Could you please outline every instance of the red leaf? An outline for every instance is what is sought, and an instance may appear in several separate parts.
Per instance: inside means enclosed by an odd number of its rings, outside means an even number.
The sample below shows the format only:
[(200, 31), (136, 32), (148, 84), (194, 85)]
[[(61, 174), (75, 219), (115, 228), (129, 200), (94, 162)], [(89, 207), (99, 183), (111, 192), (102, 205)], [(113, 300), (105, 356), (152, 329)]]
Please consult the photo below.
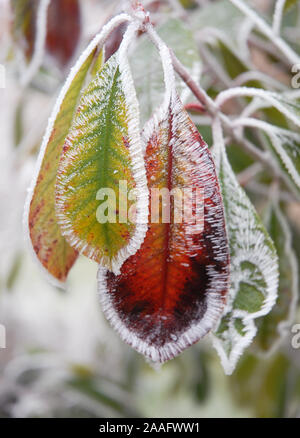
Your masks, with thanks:
[(78, 0), (51, 0), (48, 11), (46, 46), (47, 50), (57, 61), (61, 67), (66, 66), (70, 61), (76, 49), (79, 40), (80, 34), (81, 14)]
[[(172, 92), (169, 100), (150, 122), (145, 131), (144, 139), (146, 147), (145, 156), (149, 189), (156, 188), (189, 188), (198, 189), (204, 196), (204, 222), (202, 230), (192, 227), (190, 219), (180, 223), (175, 223), (173, 215), (171, 223), (151, 223), (150, 217), (146, 237), (140, 249), (124, 263), (121, 269), (121, 275), (117, 276), (100, 268), (98, 276), (100, 294), (104, 312), (107, 318), (125, 341), (138, 351), (154, 361), (163, 362), (176, 356), (183, 350), (203, 337), (215, 324), (223, 309), (227, 292), (229, 275), (229, 253), (221, 195), (213, 160), (207, 147), (176, 94)], [(198, 208), (197, 219), (201, 225), (201, 212)], [(193, 198), (192, 203), (193, 212), (197, 208)], [(170, 206), (174, 214), (174, 199)]]

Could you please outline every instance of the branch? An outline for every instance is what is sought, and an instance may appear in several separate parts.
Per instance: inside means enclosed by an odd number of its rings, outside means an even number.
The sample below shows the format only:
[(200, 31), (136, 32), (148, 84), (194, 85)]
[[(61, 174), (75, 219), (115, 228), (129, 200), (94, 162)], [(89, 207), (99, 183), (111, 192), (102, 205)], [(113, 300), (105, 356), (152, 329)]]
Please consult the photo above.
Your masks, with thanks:
[[(282, 177), (284, 182), (284, 175), (281, 175), (276, 163), (271, 155), (268, 151), (262, 151), (249, 141), (236, 133), (235, 129), (232, 125), (232, 121), (223, 113), (222, 113), (219, 105), (213, 101), (203, 88), (196, 83), (171, 49), (169, 49), (173, 66), (173, 68), (190, 89), (191, 91), (213, 120), (217, 115), (224, 127), (226, 132), (228, 133), (234, 141), (243, 147), (243, 148), (250, 156), (264, 164), (271, 172), (275, 178)], [(160, 50), (165, 44), (153, 27), (149, 21), (144, 21), (143, 28), (147, 33), (154, 45)]]
[[(244, 185), (247, 190), (259, 195), (270, 197), (270, 187), (264, 184), (263, 184), (253, 180)], [(300, 201), (293, 195), (293, 194), (287, 191), (278, 191), (278, 198), (280, 201), (292, 203), (291, 202), (295, 203)]]
[(47, 22), (47, 16), (50, 0), (41, 0), (38, 9), (36, 21), (37, 34), (35, 39), (34, 50), (33, 56), (30, 63), (28, 67), (21, 78), (21, 85), (25, 87), (28, 85), (40, 67), (42, 63), (44, 54), (46, 38)]
[(248, 140), (238, 135), (232, 125), (232, 121), (224, 114), (223, 114), (215, 103), (200, 86), (198, 86), (194, 80), (190, 76), (188, 72), (177, 58), (173, 52), (171, 52), (172, 60), (175, 71), (176, 71), (202, 105), (206, 108), (207, 111), (213, 118), (217, 113), (226, 131), (236, 143), (237, 143), (253, 158), (263, 163), (271, 172), (276, 178), (282, 176), (270, 153), (260, 150)]
[(280, 31), (283, 13), (286, 0), (277, 0), (275, 6), (275, 8), (273, 18), (272, 29), (275, 35), (280, 35)]
[(170, 49), (171, 56), (172, 62), (174, 69), (177, 73), (190, 89), (195, 96), (203, 106), (207, 108), (209, 112), (213, 115), (218, 110), (214, 102), (208, 95), (205, 90), (198, 86), (189, 73), (183, 65), (178, 59), (175, 55), (173, 51)]
[(279, 36), (275, 34), (272, 28), (244, 2), (240, 0), (229, 0), (248, 17), (252, 20), (259, 29), (279, 50), (285, 57), (289, 61), (290, 65), (292, 65), (300, 62), (300, 58), (296, 52)]
[(262, 164), (259, 162), (254, 162), (254, 163), (238, 174), (237, 177), (238, 180), (240, 185), (243, 186), (247, 185), (248, 183), (252, 181), (257, 174), (262, 171)]

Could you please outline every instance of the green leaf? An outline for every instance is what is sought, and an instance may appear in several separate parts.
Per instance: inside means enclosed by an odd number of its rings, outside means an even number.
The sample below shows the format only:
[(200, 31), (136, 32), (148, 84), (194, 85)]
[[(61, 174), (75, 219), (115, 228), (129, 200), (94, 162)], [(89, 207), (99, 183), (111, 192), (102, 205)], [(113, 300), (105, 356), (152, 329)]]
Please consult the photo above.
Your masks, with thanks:
[[(117, 273), (124, 260), (136, 251), (144, 238), (148, 213), (147, 200), (148, 195), (139, 128), (139, 113), (132, 80), (127, 61), (121, 60), (121, 47), (116, 55), (112, 56), (83, 92), (75, 118), (65, 142), (64, 149), (58, 171), (56, 195), (56, 207), (57, 217), (63, 234), (72, 247), (98, 263)], [(136, 206), (136, 223), (127, 219), (127, 211)], [(127, 192), (136, 189), (137, 202), (129, 200), (127, 206)]]
[(290, 363), (287, 357), (282, 354), (279, 354), (263, 360), (259, 360), (254, 356), (247, 354), (242, 357), (235, 373), (230, 379), (230, 386), (233, 395), (239, 406), (243, 406), (251, 409), (254, 417), (258, 418), (283, 417), (287, 415), (286, 408), (287, 397), (291, 401), (291, 391), (287, 391), (287, 384), (290, 388), (290, 381), (291, 373), (296, 370), (291, 370)]
[(223, 367), (227, 375), (232, 373), (240, 356), (244, 350), (251, 342), (256, 332), (255, 319), (266, 314), (270, 311), (276, 300), (278, 279), (277, 255), (272, 241), (260, 220), (253, 206), (243, 190), (239, 185), (228, 161), (224, 147), (218, 142), (214, 148), (224, 205), (230, 249), (231, 267), (231, 282), (227, 306), (218, 326), (213, 333), (213, 343), (220, 356)]
[(12, 262), (8, 275), (6, 279), (6, 286), (7, 290), (11, 291), (14, 287), (16, 282), (18, 279), (21, 267), (22, 267), (22, 255), (19, 251), (15, 256)]
[(284, 13), (289, 12), (291, 8), (292, 9), (297, 3), (297, 0), (286, 0), (284, 6)]
[(136, 417), (137, 413), (128, 403), (125, 403), (125, 396), (129, 396), (121, 392), (119, 388), (116, 388), (116, 385), (107, 388), (108, 384), (103, 379), (88, 377), (75, 377), (66, 381), (66, 385), (81, 395), (93, 402), (99, 403), (101, 405), (105, 408), (111, 410), (115, 415), (127, 417)]
[(288, 224), (282, 212), (276, 203), (271, 203), (268, 209), (265, 222), (268, 230), (274, 242), (279, 259), (279, 286), (278, 297), (275, 305), (269, 314), (258, 320), (258, 333), (254, 345), (259, 350), (263, 352), (273, 352), (280, 344), (287, 334), (288, 330), (294, 319), (298, 294), (298, 270), (297, 261), (292, 246), (292, 239)]
[(235, 174), (237, 174), (243, 171), (248, 167), (254, 163), (253, 159), (238, 145), (233, 143), (230, 143), (230, 144), (226, 146), (226, 152), (228, 157), (231, 164), (231, 166)]
[(25, 223), (29, 228), (29, 234), (32, 246), (38, 260), (50, 275), (52, 280), (56, 281), (59, 285), (66, 280), (67, 275), (74, 263), (77, 257), (77, 252), (67, 244), (66, 240), (62, 237), (61, 232), (56, 220), (55, 209), (55, 182), (58, 165), (65, 138), (70, 128), (81, 90), (93, 59), (93, 52), (83, 64), (69, 85), (60, 103), (58, 102), (58, 106), (49, 120), (49, 124), (41, 147), (41, 151), (38, 160), (38, 167), (37, 176), (33, 179), (32, 187), (28, 195), (25, 213)]
[[(131, 56), (131, 64), (138, 97), (140, 104), (142, 126), (149, 119), (155, 109), (161, 104), (165, 87), (163, 77), (163, 73), (157, 49), (149, 40), (147, 36), (141, 36)], [(189, 72), (193, 79), (198, 83), (201, 71), (201, 62), (196, 44), (193, 37), (193, 33), (186, 27), (182, 21), (175, 19), (170, 19), (156, 29), (160, 36), (169, 47), (173, 50), (175, 54)], [(178, 78), (176, 82), (178, 93), (184, 103), (188, 97), (190, 92), (186, 85)]]
[(229, 49), (221, 40), (219, 43), (219, 55), (222, 60), (222, 64), (223, 64), (226, 71), (231, 79), (235, 78), (239, 75), (245, 72), (249, 69), (245, 62), (244, 62), (240, 59), (241, 57), (237, 55), (234, 51)]

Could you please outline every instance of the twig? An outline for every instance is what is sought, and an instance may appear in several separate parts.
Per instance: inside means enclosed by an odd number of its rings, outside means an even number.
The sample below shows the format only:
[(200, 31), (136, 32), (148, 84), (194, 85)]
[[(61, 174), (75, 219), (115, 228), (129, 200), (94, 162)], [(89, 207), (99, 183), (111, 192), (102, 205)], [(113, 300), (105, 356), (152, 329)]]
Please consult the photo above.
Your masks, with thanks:
[(292, 65), (300, 62), (300, 58), (296, 52), (279, 36), (275, 34), (272, 28), (253, 10), (244, 2), (240, 0), (229, 0), (248, 17), (252, 20), (259, 29), (279, 50), (285, 57), (289, 61), (290, 65)]
[(251, 142), (247, 139), (237, 134), (234, 128), (231, 123), (230, 119), (223, 115), (221, 115), (221, 119), (223, 123), (225, 130), (235, 142), (242, 146), (245, 151), (254, 159), (259, 161), (264, 164), (266, 168), (270, 170), (272, 174), (276, 177), (282, 176), (271, 154), (267, 151), (263, 151), (259, 149)]
[(197, 85), (195, 81), (191, 78), (188, 72), (177, 58), (173, 52), (171, 52), (173, 65), (175, 70), (179, 75), (202, 105), (206, 108), (208, 112), (213, 118), (217, 113), (226, 131), (234, 141), (241, 145), (246, 152), (253, 158), (263, 163), (272, 173), (276, 177), (281, 176), (279, 170), (270, 153), (269, 152), (261, 151), (248, 140), (238, 135), (232, 126), (232, 122), (226, 115), (221, 112), (214, 102), (201, 87)]
[[(245, 188), (250, 191), (257, 194), (268, 197), (270, 196), (270, 190), (269, 186), (263, 184), (253, 180), (246, 184)], [(285, 202), (299, 202), (299, 200), (291, 193), (290, 192), (281, 190), (282, 191), (278, 191), (278, 199)]]
[(200, 102), (203, 105), (207, 108), (207, 112), (213, 117), (217, 113), (221, 120), (226, 132), (230, 135), (233, 140), (243, 147), (244, 150), (253, 158), (263, 163), (272, 173), (276, 177), (280, 176), (279, 170), (277, 166), (269, 152), (261, 151), (248, 140), (238, 135), (233, 127), (230, 119), (217, 108), (213, 100), (207, 95), (205, 91), (201, 89), (189, 75), (186, 69), (181, 64), (179, 60), (173, 54), (172, 58), (175, 71), (177, 72), (191, 90), (195, 96)]
[(248, 42), (250, 47), (254, 48), (266, 53), (279, 60), (286, 66), (290, 69), (290, 64), (282, 53), (277, 50), (272, 43), (265, 39), (253, 33), (252, 33), (249, 38)]
[(262, 163), (258, 162), (254, 162), (253, 164), (248, 167), (244, 170), (240, 172), (237, 176), (237, 178), (241, 186), (243, 186), (247, 185), (250, 181), (252, 181), (255, 176), (262, 170)]
[(247, 71), (240, 74), (232, 81), (231, 86), (232, 87), (239, 87), (250, 81), (260, 81), (265, 83), (266, 87), (273, 89), (280, 89), (278, 90), (283, 91), (287, 90), (287, 86), (283, 83), (275, 79), (260, 71)]
[(42, 64), (46, 39), (47, 19), (47, 14), (50, 0), (41, 0), (38, 10), (37, 15), (36, 22), (37, 34), (35, 39), (35, 43), (33, 56), (29, 65), (24, 74), (21, 78), (21, 84), (25, 87), (28, 85)]
[[(272, 173), (276, 179), (280, 177), (285, 181), (285, 175), (282, 175), (277, 165), (269, 151), (263, 151), (259, 149), (247, 139), (238, 134), (232, 125), (232, 121), (220, 110), (220, 102), (215, 103), (206, 92), (205, 90), (196, 83), (171, 49), (169, 49), (174, 70), (175, 70), (201, 104), (201, 108), (205, 109), (208, 114), (215, 120), (217, 116), (222, 123), (225, 130), (235, 142), (241, 145), (248, 154), (265, 165)], [(140, 20), (140, 26), (148, 35), (159, 51), (165, 44), (155, 30), (150, 22), (149, 15), (142, 9), (138, 6), (138, 11), (142, 13), (138, 17), (135, 12), (135, 17)]]
[(185, 109), (188, 111), (190, 111), (202, 114), (206, 111), (204, 106), (199, 102), (193, 102), (185, 105)]
[(206, 107), (209, 112), (214, 115), (218, 109), (217, 108), (214, 102), (208, 95), (205, 90), (198, 86), (189, 73), (183, 65), (178, 59), (170, 48), (171, 57), (174, 69), (177, 73), (190, 89), (195, 96), (204, 107)]
[(283, 13), (284, 8), (286, 0), (277, 0), (275, 6), (275, 8), (273, 18), (272, 29), (275, 35), (279, 36), (280, 35), (280, 31)]

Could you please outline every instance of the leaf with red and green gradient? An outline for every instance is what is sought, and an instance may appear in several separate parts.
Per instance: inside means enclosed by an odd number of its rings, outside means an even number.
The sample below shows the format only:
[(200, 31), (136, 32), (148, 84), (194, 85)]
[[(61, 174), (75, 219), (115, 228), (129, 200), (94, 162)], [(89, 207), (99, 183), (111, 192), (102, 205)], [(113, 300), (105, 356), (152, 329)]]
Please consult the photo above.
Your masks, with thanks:
[(77, 47), (81, 30), (81, 17), (80, 8), (78, 0), (51, 0), (48, 11), (47, 20), (47, 29), (46, 46), (47, 50), (57, 61), (61, 67), (66, 66), (72, 58)]
[[(121, 274), (117, 276), (100, 267), (98, 274), (98, 283), (103, 310), (107, 318), (125, 342), (154, 362), (163, 362), (172, 358), (204, 336), (214, 325), (222, 312), (226, 298), (229, 274), (229, 254), (221, 195), (213, 161), (210, 152), (184, 108), (176, 93), (172, 92), (170, 98), (146, 126), (144, 133), (146, 170), (148, 185), (151, 195), (151, 211), (155, 212), (155, 203), (152, 189), (167, 189), (179, 193), (187, 192), (185, 199), (188, 214), (180, 219), (180, 196), (163, 199), (168, 210), (162, 210), (163, 202), (160, 206), (158, 224), (153, 216), (149, 217), (147, 234), (143, 243), (137, 253), (124, 262), (121, 268)], [(193, 196), (187, 195), (192, 188)], [(196, 193), (200, 202), (196, 203)], [(170, 211), (170, 221), (168, 221), (168, 211)]]
[[(56, 197), (56, 205), (57, 217), (63, 234), (71, 246), (80, 252), (117, 273), (123, 261), (137, 250), (143, 240), (146, 229), (147, 211), (147, 190), (139, 127), (139, 113), (131, 76), (127, 62), (120, 64), (118, 52), (107, 61), (102, 69), (91, 82), (83, 94), (71, 129), (67, 138), (58, 171)], [(119, 193), (119, 181), (123, 181), (128, 190), (137, 189), (137, 212), (144, 216), (144, 224), (127, 221), (126, 208), (126, 196)], [(128, 203), (128, 209), (134, 205), (134, 199)], [(142, 215), (136, 218), (142, 220)]]
[(66, 241), (62, 236), (56, 219), (55, 210), (55, 183), (58, 165), (65, 138), (67, 136), (74, 114), (78, 102), (78, 98), (90, 66), (91, 66), (94, 54), (92, 53), (83, 64), (75, 76), (68, 89), (56, 114), (54, 123), (50, 131), (45, 136), (39, 157), (40, 165), (38, 176), (34, 182), (33, 191), (29, 195), (27, 202), (28, 209), (26, 218), (29, 228), (29, 232), (32, 246), (37, 257), (42, 265), (52, 277), (60, 282), (64, 282), (70, 269), (73, 265), (77, 257), (77, 251), (70, 247)]

